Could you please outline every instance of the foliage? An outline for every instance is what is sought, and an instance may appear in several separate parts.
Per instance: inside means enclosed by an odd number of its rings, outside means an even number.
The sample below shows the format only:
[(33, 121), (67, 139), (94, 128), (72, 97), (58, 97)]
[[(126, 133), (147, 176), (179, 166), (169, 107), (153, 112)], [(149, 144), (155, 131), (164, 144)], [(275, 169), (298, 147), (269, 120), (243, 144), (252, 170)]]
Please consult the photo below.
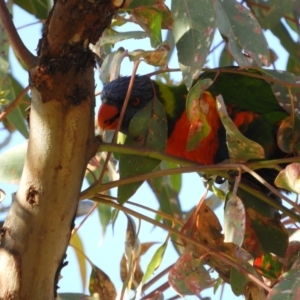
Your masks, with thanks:
[[(174, 265), (161, 273), (169, 273), (166, 283), (141, 299), (163, 299), (163, 292), (171, 285), (179, 295), (199, 295), (203, 290), (212, 286), (218, 289), (219, 281), (230, 284), (235, 295), (243, 295), (248, 299), (285, 299), (284, 292), (287, 288), (297, 295), (298, 291), (298, 257), (299, 245), (288, 243), (288, 238), (295, 230), (300, 219), (297, 203), (282, 195), (271, 185), (265, 182), (263, 192), (259, 193), (253, 186), (240, 182), (241, 172), (247, 173), (263, 182), (265, 176), (256, 170), (267, 168), (280, 171), (274, 185), (287, 191), (299, 193), (299, 103), (300, 45), (292, 39), (292, 34), (299, 35), (300, 1), (247, 0), (240, 3), (235, 0), (173, 0), (170, 8), (163, 0), (126, 0), (96, 45), (90, 45), (101, 68), (101, 80), (106, 84), (119, 76), (121, 65), (125, 57), (134, 62), (133, 75), (141, 61), (156, 67), (154, 74), (161, 81), (170, 82), (170, 73), (176, 70), (167, 67), (173, 52), (177, 53), (177, 64), (182, 74), (182, 80), (190, 90), (187, 99), (187, 110), (191, 124), (191, 129), (187, 146), (190, 150), (196, 147), (201, 139), (208, 135), (210, 129), (197, 101), (212, 83), (214, 78), (207, 78), (193, 84), (203, 70), (209, 71), (207, 62), (213, 53), (223, 47), (219, 57), (218, 68), (235, 64), (241, 68), (236, 71), (224, 68), (222, 72), (233, 72), (262, 79), (269, 83), (278, 102), (289, 115), (281, 125), (277, 133), (278, 145), (287, 157), (275, 160), (260, 160), (264, 157), (263, 146), (245, 138), (237, 129), (228, 114), (221, 95), (217, 97), (219, 115), (226, 130), (231, 162), (222, 165), (202, 166), (193, 162), (171, 156), (164, 153), (167, 137), (165, 116), (160, 102), (156, 99), (144, 110), (134, 117), (127, 139), (123, 143), (121, 135), (115, 134), (111, 143), (100, 142), (99, 152), (88, 165), (86, 176), (89, 186), (81, 195), (80, 200), (89, 199), (97, 204), (103, 232), (118, 219), (120, 210), (127, 215), (126, 245), (120, 268), (121, 277), (124, 283), (120, 293), (121, 299), (139, 299), (149, 286), (160, 278), (160, 273), (150, 280), (150, 276), (161, 265), (166, 248), (172, 242), (178, 253), (179, 259), (174, 258)], [(23, 92), (15, 73), (9, 74), (8, 45), (4, 31), (1, 27), (0, 44), (0, 100), (1, 110), (0, 119), (5, 130), (11, 134), (17, 130), (27, 139), (26, 109), (29, 104), (29, 96)], [(98, 293), (101, 299), (115, 299), (118, 289), (104, 271), (94, 265), (84, 253), (83, 246), (76, 232), (70, 242), (76, 252), (83, 284), (85, 284), (86, 260), (90, 263), (92, 270), (89, 285), (90, 296), (83, 298), (94, 299)], [(208, 197), (206, 192), (201, 200), (189, 213), (181, 209), (181, 175), (186, 172), (197, 172), (206, 179), (206, 189), (215, 195)], [(27, 147), (26, 142), (0, 155), (0, 181), (17, 183), (21, 175)], [(168, 231), (166, 242), (159, 246), (144, 273), (140, 264), (140, 258), (155, 244), (152, 236), (146, 243), (139, 242), (139, 228), (135, 227), (142, 219)], [(143, 207), (150, 212), (155, 212), (156, 218), (151, 218), (128, 207), (126, 202), (146, 179), (158, 201), (159, 209)], [(265, 29), (270, 30), (279, 40), (289, 54), (285, 72), (278, 72), (275, 67), (276, 59), (281, 56), (266, 40)], [(46, 19), (50, 8), (47, 0), (12, 1), (40, 20)], [(133, 43), (142, 39), (149, 39), (151, 48), (128, 51), (123, 48), (115, 49), (115, 44), (133, 38)], [(210, 201), (213, 196), (218, 205), (224, 205), (224, 233)], [(118, 199), (107, 194), (107, 190), (118, 186)], [(123, 31), (128, 24), (138, 25), (141, 30)], [(216, 47), (212, 47), (213, 38), (220, 33), (220, 42)], [(60, 299), (74, 299), (80, 295), (65, 294)], [(228, 179), (231, 185), (217, 183), (220, 177)], [(278, 198), (282, 198), (284, 204), (269, 197), (270, 191)], [(120, 180), (113, 156), (120, 162)], [(210, 268), (218, 272), (214, 279), (209, 272)], [(163, 30), (168, 31), (165, 39)], [(199, 131), (199, 124), (205, 127)], [(283, 214), (280, 221), (279, 213)]]

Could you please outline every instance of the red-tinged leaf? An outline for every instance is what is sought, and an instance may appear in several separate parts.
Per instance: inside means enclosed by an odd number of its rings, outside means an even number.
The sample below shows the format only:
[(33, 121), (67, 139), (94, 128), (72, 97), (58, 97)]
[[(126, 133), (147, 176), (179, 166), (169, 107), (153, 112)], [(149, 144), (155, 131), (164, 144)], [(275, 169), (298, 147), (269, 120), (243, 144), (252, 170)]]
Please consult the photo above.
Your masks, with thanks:
[(135, 222), (133, 218), (127, 214), (126, 213), (127, 221), (126, 235), (125, 248), (125, 254), (128, 260), (132, 259), (131, 258), (131, 257), (136, 258), (140, 256), (141, 247), (140, 244), (139, 239), (137, 235)]
[(261, 275), (267, 278), (273, 279), (277, 279), (280, 275), (282, 271), (282, 263), (281, 263), (274, 257), (270, 253), (266, 253), (260, 257), (255, 258), (254, 262), (254, 266)]
[(283, 152), (287, 153), (291, 153), (300, 152), (300, 120), (297, 118), (293, 118), (291, 115), (284, 120), (281, 123), (277, 133), (277, 142), (279, 147)]
[[(156, 98), (147, 104), (147, 106), (133, 117), (129, 125), (129, 133), (125, 142), (125, 145), (145, 148), (163, 152), (165, 151), (167, 136), (167, 123), (164, 109), (160, 101)], [(120, 177), (121, 179), (146, 173), (151, 172), (159, 165), (160, 161), (156, 159), (149, 158), (136, 155), (122, 154), (120, 156)], [(123, 203), (129, 199), (132, 196), (142, 183), (142, 181), (118, 187), (118, 199), (119, 203)]]
[(162, 43), (162, 44), (158, 46), (156, 50), (152, 51), (136, 50), (128, 53), (128, 58), (129, 56), (130, 61), (135, 61), (139, 60), (143, 58), (145, 62), (151, 65), (156, 66), (163, 66), (167, 65), (168, 53), (170, 49), (169, 45), (166, 43)]
[(294, 163), (290, 164), (283, 170), (279, 173), (275, 180), (275, 184), (276, 186), (296, 193), (300, 193), (300, 163)]
[(245, 208), (240, 198), (230, 192), (230, 196), (226, 203), (224, 214), (224, 242), (231, 242), (239, 246), (241, 246), (243, 242), (246, 224)]
[(189, 132), (186, 148), (187, 151), (191, 151), (197, 148), (203, 139), (209, 135), (211, 128), (206, 118), (211, 109), (209, 99), (207, 98), (211, 97), (209, 93), (203, 93), (212, 83), (212, 79), (205, 79), (197, 82), (190, 90), (187, 97), (186, 106), (187, 115), (189, 120), (191, 124)]
[(238, 163), (242, 163), (247, 161), (251, 159), (261, 159), (265, 157), (264, 148), (259, 144), (245, 137), (238, 129), (232, 120), (228, 115), (224, 101), (222, 96), (220, 95), (216, 97), (216, 99), (218, 112), (223, 125), (225, 127), (227, 140), (227, 145), (231, 162)]
[(105, 84), (106, 84), (116, 79), (120, 76), (120, 73), (121, 63), (126, 56), (127, 56), (127, 52), (123, 48), (119, 48), (116, 52), (113, 52), (106, 56), (101, 66), (100, 80)]
[(99, 294), (98, 295), (100, 299), (111, 300), (115, 300), (117, 295), (114, 285), (107, 274), (105, 273), (100, 269), (94, 265), (92, 267), (92, 271), (90, 276), (89, 289), (91, 295), (95, 294)]
[(265, 65), (268, 66), (270, 62), (268, 47), (265, 37), (259, 24), (253, 14), (243, 5), (235, 0), (229, 0), (225, 1), (216, 1), (217, 24), (222, 36), (227, 38), (228, 44), (228, 48), (239, 66), (251, 66), (251, 61), (246, 56), (250, 58), (259, 66)]
[(144, 29), (146, 33), (148, 33), (150, 37), (151, 45), (153, 47), (157, 47), (162, 41), (161, 31), (162, 17), (162, 12), (159, 10), (153, 7), (152, 7), (141, 6), (136, 8), (131, 11), (131, 15), (132, 19)]
[(11, 148), (5, 152), (0, 155), (0, 181), (2, 182), (9, 183), (18, 184), (21, 177), (26, 156), (28, 143), (26, 142), (23, 143)]
[(281, 276), (281, 280), (277, 283), (269, 293), (266, 299), (267, 300), (296, 300), (300, 299), (300, 280), (299, 282), (300, 274), (300, 270), (296, 269), (295, 270), (291, 270)]
[(183, 75), (183, 80), (188, 88), (192, 87), (193, 81), (197, 79), (206, 60), (206, 57), (209, 51), (214, 35), (216, 24), (215, 10), (213, 1), (209, 0), (196, 0), (198, 1), (190, 0), (172, 0), (172, 15), (174, 19), (174, 28), (173, 33), (176, 45), (178, 56), (179, 65)]
[(185, 253), (180, 257), (172, 268), (169, 273), (168, 280), (171, 287), (180, 295), (197, 295), (204, 289), (212, 286), (215, 280), (211, 278), (210, 274), (205, 268), (201, 260), (202, 259), (195, 259), (191, 253)]

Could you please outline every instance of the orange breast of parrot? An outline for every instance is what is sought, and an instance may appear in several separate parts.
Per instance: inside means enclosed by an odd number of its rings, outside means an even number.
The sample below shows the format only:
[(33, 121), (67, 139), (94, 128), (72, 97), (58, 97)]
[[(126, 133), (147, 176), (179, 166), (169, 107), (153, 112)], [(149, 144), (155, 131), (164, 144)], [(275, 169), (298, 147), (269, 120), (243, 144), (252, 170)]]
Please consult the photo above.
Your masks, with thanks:
[(203, 164), (213, 164), (215, 156), (219, 146), (218, 132), (221, 125), (218, 113), (216, 109), (216, 105), (215, 100), (210, 93), (205, 92), (202, 96), (202, 100), (207, 103), (209, 108), (206, 113), (206, 119), (209, 124), (211, 128), (210, 132), (199, 144), (196, 149), (191, 151), (187, 151), (186, 148), (190, 128), (191, 124), (188, 119), (186, 111), (184, 111), (178, 121), (177, 121), (173, 131), (167, 142), (166, 152), (170, 154), (191, 160)]

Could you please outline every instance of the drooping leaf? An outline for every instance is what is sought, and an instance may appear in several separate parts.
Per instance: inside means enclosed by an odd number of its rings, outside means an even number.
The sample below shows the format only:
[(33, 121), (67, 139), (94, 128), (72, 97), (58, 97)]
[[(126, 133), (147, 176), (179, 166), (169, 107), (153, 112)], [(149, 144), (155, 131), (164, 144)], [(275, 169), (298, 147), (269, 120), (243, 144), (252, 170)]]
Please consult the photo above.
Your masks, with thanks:
[(300, 81), (300, 77), (286, 71), (268, 70), (262, 69), (261, 71), (272, 79), (275, 79), (276, 81), (272, 83), (271, 87), (278, 102), (281, 107), (287, 111), (290, 115), (294, 115), (300, 119), (300, 85), (299, 85)]
[(127, 50), (126, 52), (124, 48), (120, 48), (115, 52), (111, 53), (107, 55), (103, 62), (101, 67), (100, 80), (105, 84), (106, 84), (116, 79), (120, 76), (120, 73), (121, 63), (123, 60), (127, 55)]
[(300, 119), (298, 118), (294, 118), (292, 116), (285, 118), (280, 125), (280, 126), (277, 133), (277, 142), (279, 147), (283, 152), (288, 153), (299, 153), (300, 151)]
[(208, 136), (211, 130), (210, 125), (206, 117), (210, 110), (210, 105), (209, 101), (206, 101), (207, 96), (204, 92), (212, 83), (212, 79), (204, 79), (198, 81), (190, 90), (187, 97), (186, 104), (186, 108), (187, 116), (191, 124), (188, 137), (186, 149), (187, 151), (191, 151), (196, 149), (204, 138)]
[(136, 8), (131, 11), (131, 15), (134, 21), (140, 25), (150, 37), (151, 46), (153, 47), (157, 47), (162, 41), (161, 29), (162, 17), (162, 12), (157, 9), (153, 7), (146, 7), (141, 6)]
[(141, 59), (142, 57), (145, 61), (145, 62), (151, 65), (156, 66), (164, 66), (168, 63), (167, 62), (168, 53), (170, 49), (168, 44), (166, 43), (162, 43), (162, 44), (158, 46), (156, 50), (150, 51), (138, 50), (132, 51), (128, 53), (128, 56), (131, 61), (136, 61)]
[(269, 293), (266, 299), (267, 300), (296, 300), (300, 299), (300, 280), (299, 282), (300, 274), (300, 270), (298, 269), (294, 269), (285, 273), (281, 276), (280, 280), (272, 289)]
[(251, 66), (251, 62), (246, 58), (245, 54), (252, 59), (259, 66), (265, 65), (268, 66), (270, 62), (268, 47), (265, 37), (259, 24), (253, 14), (243, 5), (235, 0), (220, 1), (216, 1), (217, 25), (220, 32), (228, 44), (228, 48), (235, 60), (239, 66)]
[(11, 148), (5, 152), (0, 155), (0, 181), (7, 183), (11, 183), (18, 184), (22, 174), (24, 164), (27, 151), (27, 147), (28, 143), (26, 142)]
[(100, 45), (103, 46), (106, 44), (109, 44), (114, 45), (114, 44), (123, 40), (132, 39), (141, 39), (145, 38), (149, 36), (149, 34), (143, 31), (138, 31), (122, 32), (112, 31), (112, 34), (109, 35), (107, 34), (100, 38)]
[(74, 247), (76, 257), (79, 265), (79, 267), (81, 278), (83, 289), (84, 290), (85, 290), (87, 282), (86, 281), (86, 276), (87, 272), (86, 265), (86, 260), (84, 256), (83, 255), (84, 251), (84, 247), (82, 242), (77, 232), (71, 236), (70, 245)]
[(49, 7), (50, 2), (46, 0), (29, 0), (25, 1), (21, 0), (13, 0), (14, 3), (22, 8), (30, 14), (34, 15), (36, 18), (41, 19), (45, 19), (47, 18), (50, 7), (50, 5)]
[(96, 294), (98, 294), (98, 297), (100, 297), (100, 299), (111, 300), (115, 300), (117, 295), (114, 285), (107, 274), (105, 273), (100, 269), (94, 265), (92, 267), (92, 271), (90, 276), (89, 289), (91, 295)]
[[(139, 147), (141, 147), (158, 151), (165, 151), (167, 136), (166, 118), (164, 109), (160, 101), (156, 97), (153, 100), (149, 102), (145, 108), (134, 116), (129, 125), (129, 133), (125, 142), (125, 145)], [(135, 155), (121, 154), (120, 157), (120, 177), (121, 179), (142, 174), (153, 171), (157, 167), (160, 162), (159, 160)], [(123, 203), (132, 196), (142, 183), (141, 181), (139, 182), (135, 182), (118, 188), (118, 199), (119, 203)]]
[(292, 10), (292, 1), (288, 0), (287, 1), (269, 0), (255, 0), (250, 2), (249, 0), (245, 2), (247, 2), (255, 16), (258, 20), (261, 26), (266, 29), (268, 28), (272, 28), (278, 24), (283, 16)]
[(191, 253), (185, 253), (179, 258), (175, 264), (171, 269), (169, 273), (168, 280), (171, 287), (180, 295), (197, 295), (204, 289), (212, 286), (215, 280), (211, 278), (210, 273), (205, 268), (201, 259), (194, 258)]
[(183, 74), (183, 79), (187, 87), (190, 88), (194, 80), (197, 79), (204, 64), (212, 42), (216, 26), (216, 21), (214, 5), (212, 1), (208, 0), (200, 0), (196, 1), (190, 0), (172, 0), (172, 13), (174, 20), (174, 28), (173, 32), (178, 54), (178, 59), (180, 68)]
[(300, 193), (300, 164), (298, 163), (294, 163), (290, 164), (283, 170), (279, 173), (275, 180), (275, 184), (277, 187), (292, 191), (298, 194)]
[(243, 135), (238, 129), (230, 117), (228, 116), (225, 104), (222, 96), (220, 95), (216, 97), (216, 99), (218, 112), (221, 120), (226, 131), (227, 143), (228, 150), (230, 159), (233, 162), (241, 162), (239, 163), (245, 162), (251, 159), (260, 159), (265, 157), (264, 148), (256, 142), (250, 140)]
[(224, 242), (231, 242), (241, 247), (244, 238), (245, 228), (245, 219), (246, 219), (244, 206), (240, 198), (232, 193), (231, 192), (226, 204), (224, 214)]
[[(181, 206), (178, 193), (170, 186), (170, 179), (165, 176), (161, 178), (153, 178), (148, 180), (148, 184), (155, 194), (159, 202), (160, 208), (159, 210), (166, 214), (170, 216), (172, 216), (178, 220), (181, 220), (182, 213)], [(166, 224), (172, 225), (170, 221), (166, 220), (165, 219)]]
[(230, 282), (231, 288), (233, 292), (236, 296), (239, 296), (244, 294), (246, 285), (248, 281), (247, 277), (239, 272), (236, 268), (232, 267), (231, 270), (230, 278)]

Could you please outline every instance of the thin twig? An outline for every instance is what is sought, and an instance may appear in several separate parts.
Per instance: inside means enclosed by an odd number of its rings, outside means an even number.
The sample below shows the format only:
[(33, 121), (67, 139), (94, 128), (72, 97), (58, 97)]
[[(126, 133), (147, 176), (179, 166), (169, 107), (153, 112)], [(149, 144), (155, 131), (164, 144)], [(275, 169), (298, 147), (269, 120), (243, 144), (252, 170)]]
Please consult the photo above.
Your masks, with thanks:
[[(23, 89), (17, 97), (6, 107), (0, 115), (0, 122), (4, 120), (7, 115), (18, 105), (20, 104), (20, 102), (22, 99), (26, 94), (29, 89), (29, 84), (27, 87)], [(0, 1), (1, 3), (1, 0)]]
[(271, 288), (257, 278), (241, 265), (238, 263), (231, 257), (208, 245), (198, 242), (194, 239), (190, 237), (173, 228), (159, 222), (144, 215), (130, 209), (125, 206), (118, 204), (114, 202), (105, 200), (99, 197), (95, 197), (91, 199), (97, 202), (106, 204), (122, 211), (125, 213), (132, 215), (137, 218), (143, 220), (163, 229), (168, 231), (170, 233), (174, 234), (199, 247), (211, 255), (220, 259), (225, 263), (235, 268), (240, 272), (246, 276), (253, 282), (257, 284), (269, 292)]
[(18, 58), (23, 62), (26, 67), (27, 70), (34, 68), (37, 64), (38, 61), (36, 56), (33, 55), (27, 48), (24, 44), (19, 35), (16, 29), (12, 20), (12, 16), (8, 10), (4, 0), (0, 0), (0, 19), (2, 22), (5, 31), (6, 31), (10, 44), (14, 50)]

